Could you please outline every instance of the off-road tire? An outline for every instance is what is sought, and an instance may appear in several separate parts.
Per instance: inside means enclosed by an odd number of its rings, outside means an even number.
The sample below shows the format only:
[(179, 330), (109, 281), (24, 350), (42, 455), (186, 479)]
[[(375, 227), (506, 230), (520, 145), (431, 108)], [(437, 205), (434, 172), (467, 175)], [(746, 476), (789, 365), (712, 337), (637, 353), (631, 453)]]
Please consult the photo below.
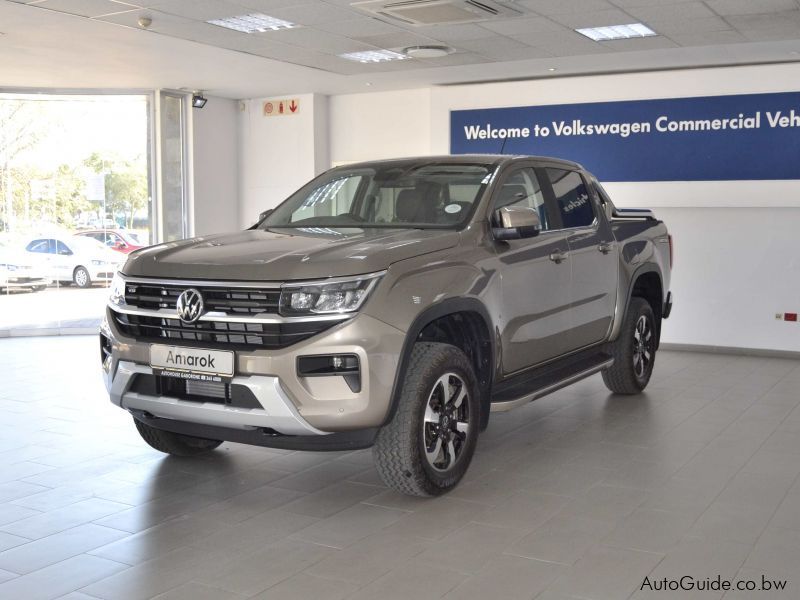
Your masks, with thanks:
[[(378, 473), (385, 484), (398, 492), (414, 496), (437, 496), (454, 488), (467, 470), (475, 450), (479, 430), (481, 405), (479, 387), (471, 362), (461, 350), (449, 344), (420, 342), (413, 347), (394, 418), (378, 432), (373, 449), (373, 454)], [(467, 394), (462, 403), (467, 403), (469, 426), (455, 461), (443, 472), (432, 467), (426, 457), (423, 436), (425, 410), (437, 381), (446, 373), (453, 373), (463, 381)]]
[(82, 288), (88, 288), (92, 286), (92, 282), (91, 277), (87, 269), (83, 266), (79, 266), (74, 269), (73, 275), (73, 282), (77, 287)]
[(153, 448), (159, 451), (176, 456), (185, 457), (192, 457), (212, 451), (223, 442), (216, 440), (212, 440), (174, 433), (154, 428), (134, 418), (134, 422), (139, 433), (143, 440)]
[[(651, 376), (655, 362), (656, 352), (656, 338), (655, 319), (652, 307), (645, 299), (638, 297), (632, 297), (619, 335), (616, 341), (611, 344), (611, 353), (614, 359), (613, 366), (602, 371), (603, 380), (607, 388), (616, 394), (631, 395), (641, 393), (647, 386)], [(637, 374), (634, 364), (634, 357), (636, 350), (635, 334), (637, 325), (641, 318), (646, 318), (652, 338), (652, 345), (650, 350), (651, 358), (641, 374)]]

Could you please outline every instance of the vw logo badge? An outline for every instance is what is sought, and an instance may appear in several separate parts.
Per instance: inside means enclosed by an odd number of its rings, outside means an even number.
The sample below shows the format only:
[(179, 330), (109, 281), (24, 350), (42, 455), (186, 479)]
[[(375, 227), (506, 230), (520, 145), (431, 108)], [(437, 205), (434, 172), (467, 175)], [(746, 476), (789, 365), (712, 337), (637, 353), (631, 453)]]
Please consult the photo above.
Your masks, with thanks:
[(180, 320), (186, 323), (195, 323), (203, 313), (204, 307), (204, 302), (201, 294), (197, 289), (191, 288), (182, 292), (178, 297), (176, 304), (177, 312)]

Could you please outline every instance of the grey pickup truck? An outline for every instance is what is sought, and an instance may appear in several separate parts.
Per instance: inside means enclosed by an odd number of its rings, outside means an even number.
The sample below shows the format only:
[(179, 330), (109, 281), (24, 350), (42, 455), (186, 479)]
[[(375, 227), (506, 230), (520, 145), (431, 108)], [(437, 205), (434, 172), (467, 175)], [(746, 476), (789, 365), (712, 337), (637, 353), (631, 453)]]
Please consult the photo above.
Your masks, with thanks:
[(525, 156), (472, 155), (411, 158), (360, 163), (334, 168), (311, 181), (245, 231), (161, 244), (133, 252), (114, 280), (100, 336), (100, 355), (110, 401), (131, 413), (142, 438), (156, 450), (187, 457), (212, 450), (224, 441), (299, 450), (348, 450), (372, 447), (378, 471), (387, 485), (406, 494), (428, 496), (450, 491), (464, 475), (492, 411), (507, 411), (599, 372), (614, 394), (639, 394), (652, 375), (663, 320), (669, 316), (672, 242), (665, 225), (648, 210), (618, 210), (595, 178), (575, 162)]

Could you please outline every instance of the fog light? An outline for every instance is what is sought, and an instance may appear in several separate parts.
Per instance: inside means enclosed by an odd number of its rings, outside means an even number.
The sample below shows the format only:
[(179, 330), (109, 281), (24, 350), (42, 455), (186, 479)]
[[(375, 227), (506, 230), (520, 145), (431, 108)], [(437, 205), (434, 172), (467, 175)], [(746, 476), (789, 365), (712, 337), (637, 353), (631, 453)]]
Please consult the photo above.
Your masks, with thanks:
[(360, 361), (356, 354), (337, 354), (330, 355), (300, 356), (297, 360), (297, 374), (301, 377), (342, 376), (350, 388), (355, 394), (361, 391)]

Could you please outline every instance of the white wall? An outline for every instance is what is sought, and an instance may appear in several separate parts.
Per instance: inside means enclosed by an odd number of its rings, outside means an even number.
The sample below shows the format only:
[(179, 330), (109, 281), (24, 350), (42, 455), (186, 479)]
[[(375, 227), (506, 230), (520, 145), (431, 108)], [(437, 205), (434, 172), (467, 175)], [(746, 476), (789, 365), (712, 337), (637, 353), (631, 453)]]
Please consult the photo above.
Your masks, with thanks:
[(239, 102), (210, 96), (204, 109), (193, 109), (191, 115), (192, 141), (192, 183), (194, 202), (194, 231), (196, 235), (235, 230), (239, 225), (239, 153), (237, 123)]
[(252, 99), (243, 102), (244, 109), (239, 116), (239, 138), (241, 162), (240, 171), (240, 205), (239, 224), (243, 227), (251, 225), (262, 211), (275, 206), (309, 180), (330, 166), (328, 147), (328, 97), (312, 94), (293, 96), (298, 99), (300, 108), (296, 114), (267, 117), (263, 115), (263, 99)]
[[(675, 309), (664, 329), (664, 342), (778, 350), (800, 351), (800, 325), (775, 321), (775, 312), (800, 312), (800, 260), (798, 246), (800, 223), (800, 181), (692, 182), (610, 183), (608, 189), (619, 206), (653, 206), (675, 236), (676, 260), (672, 289), (675, 296)], [(320, 168), (312, 159), (314, 143), (328, 144), (330, 161), (334, 163), (398, 156), (449, 153), (449, 111), (457, 109), (764, 92), (793, 91), (791, 82), (800, 80), (800, 65), (780, 65), (567, 78), (333, 96), (328, 100), (329, 142), (316, 141), (312, 134), (270, 126), (250, 115), (244, 123), (251, 140), (242, 145), (244, 182), (251, 192), (242, 214), (256, 213), (255, 196), (263, 206), (286, 195)], [(301, 136), (290, 156), (307, 161), (302, 164), (283, 162), (283, 169), (263, 168), (264, 155), (273, 156), (289, 136)]]
[(429, 154), (431, 150), (431, 132), (430, 123), (431, 89), (416, 89), (393, 92), (384, 92), (368, 94), (353, 94), (330, 97), (330, 153), (333, 164), (388, 158)]

